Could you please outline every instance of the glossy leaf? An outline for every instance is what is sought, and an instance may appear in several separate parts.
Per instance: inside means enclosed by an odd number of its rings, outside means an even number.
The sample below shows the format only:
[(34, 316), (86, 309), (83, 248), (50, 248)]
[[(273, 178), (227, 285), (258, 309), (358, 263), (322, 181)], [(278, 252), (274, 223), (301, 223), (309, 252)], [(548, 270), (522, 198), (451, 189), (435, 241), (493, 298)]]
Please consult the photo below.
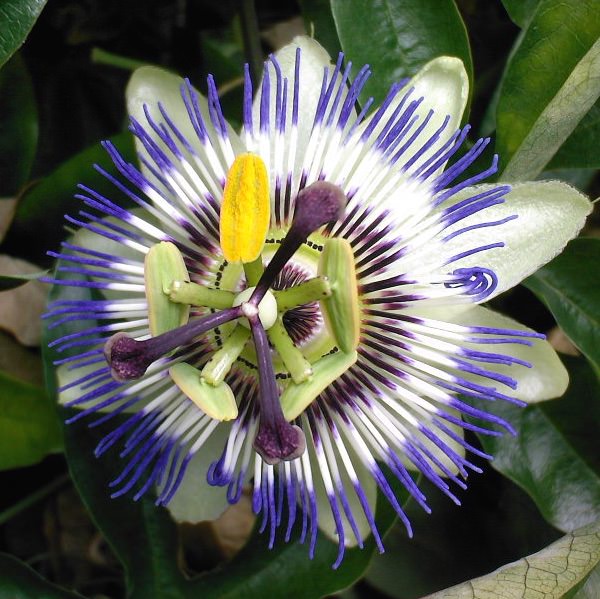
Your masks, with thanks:
[(512, 21), (520, 27), (524, 28), (532, 17), (540, 1), (541, 0), (502, 0), (502, 3)]
[(327, 51), (331, 57), (336, 57), (341, 50), (341, 47), (331, 9), (331, 4), (330, 0), (300, 0), (300, 4), (302, 11), (306, 31), (316, 39)]
[(6, 373), (0, 372), (0, 450), (0, 469), (15, 468), (33, 464), (39, 461), (49, 453), (59, 451), (62, 445), (60, 428), (54, 407), (44, 390), (36, 386), (18, 380)]
[(595, 169), (600, 168), (600, 154), (598, 151), (598, 139), (600, 139), (600, 102), (597, 102), (583, 118), (573, 132), (561, 147), (546, 167), (549, 169)]
[(532, 179), (542, 170), (600, 95), (600, 78), (597, 73), (600, 66), (600, 21), (597, 17), (598, 6), (596, 0), (542, 0), (539, 5), (520, 44), (511, 59), (505, 74), (497, 110), (497, 138), (496, 147), (503, 165), (502, 179), (509, 181)]
[(570, 242), (563, 253), (526, 280), (524, 284), (530, 289), (548, 306), (559, 325), (573, 342), (586, 356), (600, 373), (600, 288), (597, 277), (597, 268), (600, 263), (600, 239), (580, 238)]
[(497, 596), (524, 597), (542, 597), (546, 599), (560, 599), (592, 570), (600, 560), (600, 521), (580, 528), (565, 536), (541, 551), (516, 562), (505, 566), (487, 575), (431, 595), (423, 599), (480, 599)]
[(26, 564), (9, 555), (0, 554), (0, 599), (72, 599), (83, 598), (80, 594), (63, 589), (47, 581)]
[(0, 20), (2, 24), (0, 31), (0, 66), (2, 66), (18, 48), (22, 45), (45, 5), (47, 0), (3, 0), (0, 10)]
[[(37, 185), (31, 187), (20, 199), (11, 228), (4, 241), (7, 252), (11, 247), (20, 248), (20, 252), (12, 251), (13, 255), (27, 257), (36, 261), (50, 248), (56, 248), (65, 237), (64, 224), (64, 213), (75, 214), (82, 206), (81, 201), (73, 197), (77, 192), (77, 184), (83, 183), (112, 199), (122, 200), (122, 196), (115, 197), (118, 192), (101, 174), (94, 170), (93, 165), (97, 164), (111, 172), (115, 172), (112, 161), (99, 143), (74, 156)], [(130, 133), (123, 133), (110, 139), (121, 151), (126, 161), (135, 161), (135, 155)], [(22, 239), (28, 239), (27, 245), (23, 246)]]
[(18, 53), (0, 71), (0, 114), (2, 118), (0, 141), (0, 196), (13, 196), (28, 179), (35, 154), (38, 136), (38, 120), (32, 82), (24, 62)]
[[(330, 0), (332, 13), (342, 49), (357, 68), (369, 63), (374, 75), (367, 83), (361, 97), (363, 104), (370, 95), (374, 97), (376, 105), (383, 100), (392, 84), (413, 75), (425, 64), (436, 57), (445, 55), (458, 57), (463, 61), (468, 73), (472, 77), (471, 55), (465, 28), (459, 13), (453, 0), (422, 0), (416, 3), (412, 0)], [(365, 40), (377, 40), (377, 43), (365, 43)]]
[(546, 520), (561, 530), (568, 531), (600, 518), (600, 470), (597, 451), (597, 432), (600, 428), (600, 387), (597, 378), (585, 361), (580, 359), (564, 359), (570, 374), (570, 387), (562, 398), (522, 409), (508, 404), (486, 402), (486, 408), (510, 422), (517, 430), (517, 438), (508, 436), (494, 437), (479, 436), (484, 450), (494, 456), (492, 466), (522, 487), (533, 499)]

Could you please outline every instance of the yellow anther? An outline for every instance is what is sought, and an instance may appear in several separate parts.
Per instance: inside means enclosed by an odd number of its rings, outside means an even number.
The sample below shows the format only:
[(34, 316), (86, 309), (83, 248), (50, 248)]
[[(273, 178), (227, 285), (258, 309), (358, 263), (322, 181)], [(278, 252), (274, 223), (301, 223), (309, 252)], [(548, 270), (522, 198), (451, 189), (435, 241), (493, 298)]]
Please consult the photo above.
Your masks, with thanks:
[(247, 153), (238, 156), (233, 163), (227, 175), (220, 215), (220, 243), (226, 261), (247, 263), (256, 260), (263, 249), (270, 220), (270, 204), (268, 176), (266, 166), (260, 157), (254, 154)]

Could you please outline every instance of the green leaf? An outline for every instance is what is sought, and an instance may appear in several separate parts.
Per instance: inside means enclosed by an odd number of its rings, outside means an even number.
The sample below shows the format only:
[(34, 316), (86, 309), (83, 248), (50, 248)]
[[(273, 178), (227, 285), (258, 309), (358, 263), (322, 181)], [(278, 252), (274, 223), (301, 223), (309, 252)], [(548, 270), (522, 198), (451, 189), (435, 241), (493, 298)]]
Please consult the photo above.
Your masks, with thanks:
[(0, 21), (2, 25), (0, 32), (0, 66), (2, 66), (18, 48), (22, 45), (38, 17), (45, 5), (47, 0), (3, 0), (0, 7)]
[(305, 27), (308, 34), (314, 37), (327, 51), (331, 57), (335, 58), (341, 50), (341, 47), (332, 13), (330, 0), (300, 0), (300, 4), (302, 11)]
[(598, 380), (585, 360), (565, 357), (564, 361), (570, 373), (570, 386), (562, 398), (522, 409), (503, 402), (486, 403), (485, 408), (511, 423), (517, 431), (516, 439), (507, 434), (500, 437), (479, 436), (484, 450), (494, 456), (493, 467), (522, 487), (533, 499), (546, 520), (561, 530), (568, 531), (600, 518), (600, 469), (597, 451), (597, 432), (600, 428), (600, 388)]
[(466, 30), (453, 0), (422, 0), (416, 3), (412, 0), (330, 0), (331, 8), (342, 49), (355, 66), (354, 74), (365, 64), (369, 64), (374, 74), (367, 83), (361, 95), (362, 104), (370, 96), (374, 97), (376, 105), (383, 100), (392, 84), (413, 75), (425, 64), (434, 58), (443, 55), (461, 58), (472, 80), (472, 63)]
[[(64, 213), (75, 214), (82, 206), (82, 201), (73, 197), (78, 192), (76, 184), (83, 183), (99, 193), (120, 201), (123, 197), (105, 178), (93, 168), (94, 163), (114, 174), (115, 169), (108, 154), (99, 143), (78, 154), (61, 165), (57, 170), (27, 191), (20, 199), (11, 228), (4, 241), (6, 247), (14, 246), (21, 249), (20, 253), (13, 252), (14, 255), (25, 256), (36, 262), (50, 248), (55, 248), (66, 236), (64, 229)], [(123, 154), (125, 160), (135, 162), (135, 155), (131, 133), (122, 133), (110, 139)], [(27, 247), (23, 248), (22, 239), (28, 239)]]
[(512, 57), (505, 74), (497, 110), (497, 137), (496, 148), (502, 160), (503, 170), (501, 178), (508, 181), (532, 179), (542, 170), (600, 95), (600, 78), (598, 74), (600, 67), (600, 21), (597, 17), (598, 5), (596, 0), (541, 0), (519, 46)]
[(7, 554), (0, 554), (0, 599), (72, 599), (83, 598), (80, 594), (63, 589), (47, 581), (26, 564)]
[(528, 24), (534, 13), (540, 0), (502, 0), (502, 3), (512, 21), (520, 27), (523, 28)]
[(505, 566), (487, 575), (430, 595), (426, 599), (481, 599), (489, 597), (506, 597), (525, 598), (542, 597), (546, 599), (560, 599), (592, 570), (600, 560), (600, 522), (596, 522), (580, 528), (565, 536), (541, 551), (516, 562)]
[(24, 62), (18, 53), (5, 66), (0, 72), (0, 111), (1, 119), (0, 132), (0, 196), (13, 196), (28, 179), (35, 154), (38, 136), (38, 120), (32, 82)]
[(47, 274), (48, 271), (41, 271), (36, 273), (13, 275), (0, 275), (0, 291), (4, 291), (12, 289), (20, 286), (32, 280), (36, 280), (43, 276)]
[(5, 372), (0, 372), (0, 450), (0, 469), (14, 468), (33, 464), (39, 461), (49, 453), (59, 451), (62, 445), (61, 433), (54, 407), (42, 388), (15, 379)]
[(598, 100), (595, 104), (579, 123), (573, 132), (561, 147), (549, 163), (546, 169), (577, 169), (581, 168), (592, 169), (600, 168), (600, 154), (598, 151), (598, 140), (600, 137), (600, 103)]
[(570, 339), (586, 356), (600, 374), (600, 287), (594, 274), (600, 261), (600, 239), (586, 238), (578, 238), (568, 244), (563, 253), (523, 282), (530, 289), (548, 306), (559, 325)]

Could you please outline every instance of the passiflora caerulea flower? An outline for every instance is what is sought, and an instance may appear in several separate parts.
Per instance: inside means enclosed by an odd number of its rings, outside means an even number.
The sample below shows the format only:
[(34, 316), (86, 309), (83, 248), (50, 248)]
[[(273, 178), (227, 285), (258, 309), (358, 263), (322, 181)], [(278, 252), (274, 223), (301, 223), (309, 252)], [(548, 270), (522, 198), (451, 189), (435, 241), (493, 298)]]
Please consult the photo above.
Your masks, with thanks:
[(346, 546), (361, 545), (370, 532), (383, 551), (375, 520), (376, 490), (385, 496), (412, 535), (410, 525), (388, 480), (394, 476), (426, 511), (426, 498), (414, 480), (419, 472), (453, 500), (473, 466), (466, 452), (488, 457), (464, 439), (464, 429), (492, 435), (513, 431), (509, 423), (485, 410), (486, 401), (535, 402), (563, 394), (568, 375), (544, 337), (479, 305), (514, 285), (558, 253), (581, 228), (591, 203), (564, 183), (481, 184), (496, 168), (496, 159), (476, 175), (463, 175), (490, 142), (483, 138), (460, 155), (469, 127), (459, 128), (469, 87), (461, 61), (442, 57), (427, 64), (412, 80), (393, 85), (380, 108), (357, 110), (357, 98), (371, 72), (364, 66), (351, 83), (342, 55), (334, 66), (318, 43), (302, 37), (270, 58), (255, 94), (246, 71), (242, 129), (239, 135), (224, 120), (215, 83), (209, 78), (207, 99), (198, 94), (189, 82), (155, 68), (143, 67), (132, 76), (126, 95), (141, 165), (128, 164), (110, 143), (104, 144), (120, 175), (103, 174), (114, 186), (114, 197), (80, 185), (81, 213), (66, 220), (80, 229), (54, 256), (60, 260), (54, 284), (96, 289), (96, 299), (56, 301), (49, 309), (50, 327), (69, 321), (81, 322), (80, 330), (52, 342), (66, 357), (58, 361), (62, 402), (81, 409), (70, 421), (96, 415), (93, 425), (115, 423), (95, 450), (98, 456), (118, 445), (124, 468), (112, 483), (113, 496), (153, 494), (181, 520), (212, 519), (252, 484), (253, 505), (272, 544), (278, 533), (289, 541), (296, 525), (312, 556), (318, 527), (339, 542), (338, 566)]

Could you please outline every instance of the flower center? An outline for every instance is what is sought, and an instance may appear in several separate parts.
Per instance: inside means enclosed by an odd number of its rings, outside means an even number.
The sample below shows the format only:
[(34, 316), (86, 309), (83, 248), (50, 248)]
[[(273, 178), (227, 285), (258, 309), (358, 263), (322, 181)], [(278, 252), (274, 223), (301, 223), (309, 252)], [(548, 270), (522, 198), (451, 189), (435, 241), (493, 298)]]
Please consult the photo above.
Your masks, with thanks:
[[(275, 349), (292, 378), (285, 413), (298, 415), (330, 381), (331, 368), (314, 368), (295, 344), (283, 324), (283, 314), (331, 296), (327, 273), (286, 288), (272, 291), (289, 261), (312, 233), (340, 217), (346, 202), (344, 193), (334, 185), (319, 181), (302, 190), (296, 198), (294, 217), (290, 228), (265, 268), (259, 251), (258, 257), (251, 239), (238, 240), (227, 231), (223, 233), (230, 255), (242, 262), (250, 287), (239, 293), (205, 287), (189, 281), (176, 247), (170, 243), (161, 243), (151, 249), (145, 263), (146, 290), (153, 337), (140, 342), (123, 334), (114, 335), (105, 345), (105, 355), (115, 378), (122, 381), (139, 378), (153, 362), (180, 347), (191, 344), (199, 335), (232, 321), (238, 321), (241, 326), (235, 326), (221, 347), (200, 370), (176, 358), (169, 369), (172, 380), (186, 396), (213, 418), (227, 420), (237, 417), (237, 406), (230, 388), (224, 380), (231, 367), (240, 355), (251, 335), (255, 350), (259, 380), (258, 406), (259, 424), (254, 447), (267, 463), (274, 464), (282, 460), (293, 460), (305, 450), (305, 440), (301, 429), (286, 420), (272, 361), (271, 345)], [(231, 207), (224, 209), (227, 227), (237, 226), (240, 217), (236, 186), (245, 193), (248, 186), (243, 165), (233, 165), (243, 173), (234, 173), (237, 178), (230, 186), (229, 200)], [(190, 306), (203, 306), (213, 310), (210, 314), (187, 321)], [(355, 348), (345, 349), (342, 342), (343, 364), (351, 364), (356, 358)], [(339, 296), (348, 300), (346, 292)], [(340, 323), (334, 320), (334, 330)]]

